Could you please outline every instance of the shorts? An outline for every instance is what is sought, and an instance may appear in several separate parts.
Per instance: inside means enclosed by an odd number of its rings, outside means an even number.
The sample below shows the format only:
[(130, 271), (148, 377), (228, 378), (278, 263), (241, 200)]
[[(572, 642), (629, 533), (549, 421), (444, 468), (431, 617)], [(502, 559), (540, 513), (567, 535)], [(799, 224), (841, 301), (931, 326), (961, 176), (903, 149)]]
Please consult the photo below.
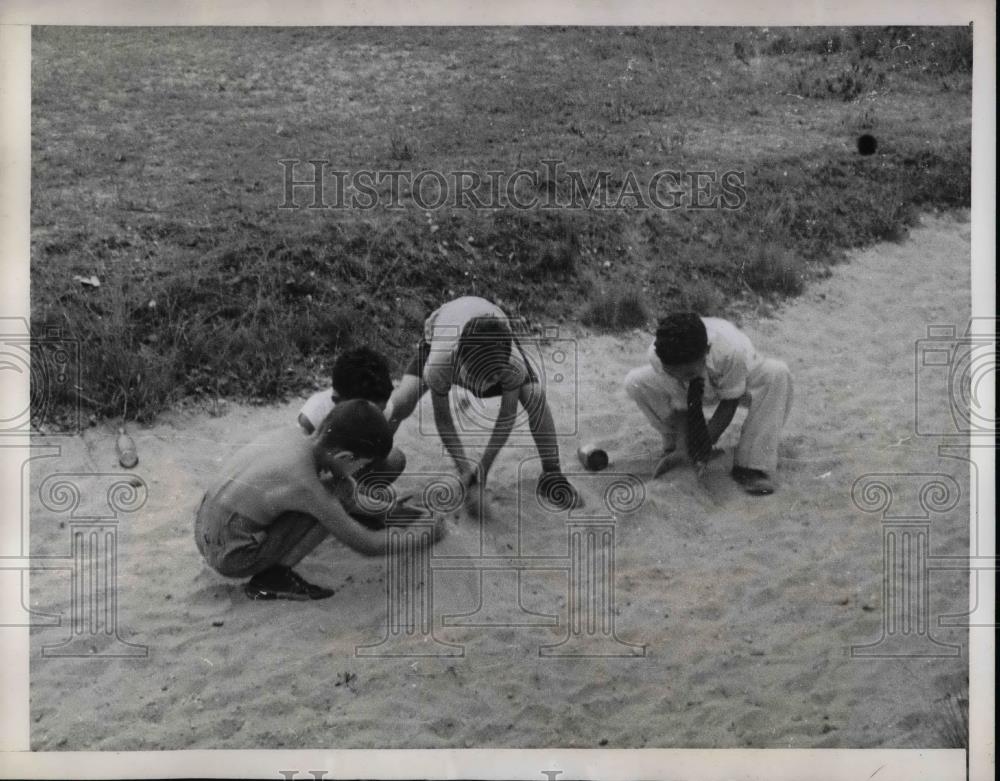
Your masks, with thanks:
[[(416, 353), (404, 370), (404, 374), (422, 378), (426, 361), (431, 349), (431, 344), (422, 338), (418, 344)], [(470, 391), (479, 398), (488, 398), (499, 397), (504, 393), (500, 381), (479, 392), (476, 388), (469, 387), (462, 383), (456, 383)], [(522, 385), (536, 383), (539, 379), (519, 342), (516, 337), (512, 340), (520, 353), (526, 370), (526, 378)]]
[(279, 563), (319, 522), (310, 515), (297, 512), (285, 512), (268, 526), (264, 527), (239, 513), (221, 508), (208, 501), (206, 495), (196, 514), (195, 525), (195, 544), (207, 563), (221, 575), (234, 578), (249, 577)]

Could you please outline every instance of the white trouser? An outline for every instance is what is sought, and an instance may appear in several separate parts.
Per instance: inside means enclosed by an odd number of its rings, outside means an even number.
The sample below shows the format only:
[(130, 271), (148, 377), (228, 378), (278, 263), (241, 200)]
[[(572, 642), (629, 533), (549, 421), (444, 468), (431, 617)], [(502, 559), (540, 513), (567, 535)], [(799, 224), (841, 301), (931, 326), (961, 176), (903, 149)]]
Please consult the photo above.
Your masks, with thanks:
[[(793, 393), (791, 376), (786, 363), (776, 359), (765, 359), (749, 374), (746, 393), (739, 402), (749, 408), (742, 429), (735, 455), (734, 464), (773, 473), (777, 465), (777, 450), (781, 431), (791, 409)], [(646, 365), (633, 370), (625, 377), (625, 389), (656, 430), (667, 440), (683, 434), (687, 394), (686, 385), (665, 373), (657, 372), (652, 366)]]

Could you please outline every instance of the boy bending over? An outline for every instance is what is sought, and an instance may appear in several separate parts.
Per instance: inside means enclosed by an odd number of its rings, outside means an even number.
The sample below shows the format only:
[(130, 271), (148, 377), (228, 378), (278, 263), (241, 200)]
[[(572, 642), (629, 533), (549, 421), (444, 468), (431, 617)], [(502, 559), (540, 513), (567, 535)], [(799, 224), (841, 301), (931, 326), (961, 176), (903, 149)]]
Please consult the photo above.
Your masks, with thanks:
[[(218, 481), (206, 492), (195, 519), (195, 542), (205, 561), (223, 577), (250, 578), (243, 589), (251, 599), (315, 600), (332, 596), (334, 590), (309, 583), (291, 569), (329, 535), (367, 556), (385, 552), (385, 535), (365, 528), (346, 513), (343, 504), (351, 501), (356, 487), (349, 472), (375, 459), (384, 458), (390, 451), (393, 437), (381, 411), (368, 401), (354, 400), (338, 404), (323, 422), (316, 437), (306, 438), (293, 429), (285, 430), (262, 442), (245, 446), (223, 467)], [(435, 541), (445, 533), (440, 519), (435, 531)]]
[[(466, 490), (485, 478), (513, 428), (519, 402), (526, 410), (530, 429), (541, 459), (543, 472), (538, 481), (537, 492), (556, 507), (580, 507), (583, 500), (561, 472), (554, 423), (543, 388), (525, 356), (505, 313), (493, 303), (479, 297), (461, 297), (443, 305), (426, 320), (423, 338), (398, 387), (391, 396), (389, 421), (393, 431), (412, 413), (422, 395), (430, 389), (436, 427), (446, 449), (454, 461)], [(501, 397), (499, 414), (478, 466), (470, 466), (450, 412), (449, 391), (453, 385), (461, 386), (479, 398)]]
[[(735, 454), (732, 476), (749, 494), (764, 495), (774, 493), (772, 476), (776, 468), (778, 441), (792, 404), (792, 380), (786, 363), (759, 355), (746, 335), (730, 322), (717, 318), (702, 318), (692, 313), (678, 313), (660, 319), (655, 339), (648, 352), (649, 364), (630, 371), (625, 380), (625, 389), (663, 439), (663, 453), (654, 470), (654, 478), (688, 459), (700, 471), (713, 454), (712, 447), (729, 425), (740, 402), (749, 406)], [(706, 422), (702, 405), (719, 402), (714, 415)]]

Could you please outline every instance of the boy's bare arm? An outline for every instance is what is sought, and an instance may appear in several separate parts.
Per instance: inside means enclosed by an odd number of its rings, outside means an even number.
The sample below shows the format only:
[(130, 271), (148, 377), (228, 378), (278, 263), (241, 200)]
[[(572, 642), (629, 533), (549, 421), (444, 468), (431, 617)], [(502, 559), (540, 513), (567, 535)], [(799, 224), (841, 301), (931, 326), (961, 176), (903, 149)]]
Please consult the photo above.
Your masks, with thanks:
[(450, 401), (447, 393), (442, 394), (432, 390), (432, 405), (436, 426), (445, 448), (458, 467), (460, 474), (464, 475), (469, 472), (468, 462), (460, 439), (455, 428), (450, 408)]
[(312, 423), (307, 416), (302, 413), (298, 414), (298, 423), (303, 429), (306, 433), (310, 435), (314, 433), (315, 429)]
[[(383, 531), (370, 530), (352, 518), (332, 493), (327, 496), (318, 496), (312, 513), (329, 532), (341, 542), (356, 551), (367, 556), (383, 555), (386, 551), (387, 534)], [(435, 527), (432, 542), (436, 542), (444, 536), (445, 532), (444, 518), (435, 518)]]
[(385, 416), (393, 436), (401, 424), (414, 410), (421, 396), (424, 389), (423, 381), (418, 377), (411, 375), (404, 375), (398, 386), (392, 393), (384, 411)]
[(373, 556), (384, 554), (386, 549), (386, 537), (385, 533), (369, 530), (350, 517), (336, 498), (331, 494), (315, 512), (315, 516), (332, 535), (341, 542), (354, 550), (367, 556)]
[(499, 414), (489, 441), (482, 456), (481, 465), (484, 478), (495, 460), (499, 452), (507, 441), (516, 419), (517, 408), (519, 396), (519, 390), (515, 389), (511, 391), (504, 391), (501, 400)]

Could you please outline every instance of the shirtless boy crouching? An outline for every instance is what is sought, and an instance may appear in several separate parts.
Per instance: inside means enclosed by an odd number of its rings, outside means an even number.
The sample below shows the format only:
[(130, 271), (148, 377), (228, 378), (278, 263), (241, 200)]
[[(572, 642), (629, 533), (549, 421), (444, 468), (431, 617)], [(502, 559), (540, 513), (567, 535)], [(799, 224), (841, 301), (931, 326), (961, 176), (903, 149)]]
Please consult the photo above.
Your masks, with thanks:
[[(350, 517), (343, 507), (351, 504), (357, 486), (349, 474), (375, 459), (385, 459), (392, 447), (392, 434), (381, 410), (369, 401), (353, 400), (337, 404), (324, 421), (316, 436), (307, 438), (293, 427), (241, 449), (224, 465), (214, 485), (205, 494), (195, 520), (195, 543), (207, 563), (221, 575), (232, 578), (249, 578), (243, 589), (252, 600), (315, 600), (333, 596), (334, 590), (307, 582), (292, 569), (330, 534), (360, 553), (371, 556), (385, 553), (386, 534), (372, 530)], [(446, 527), (438, 517), (433, 537), (435, 542), (443, 536)]]

